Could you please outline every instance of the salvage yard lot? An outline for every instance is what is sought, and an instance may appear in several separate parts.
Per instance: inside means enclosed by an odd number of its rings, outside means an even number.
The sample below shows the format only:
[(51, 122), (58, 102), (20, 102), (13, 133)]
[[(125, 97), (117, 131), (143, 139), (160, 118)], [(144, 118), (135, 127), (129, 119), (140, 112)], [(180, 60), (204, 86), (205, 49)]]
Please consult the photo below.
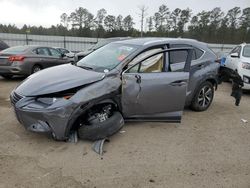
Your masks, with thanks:
[(245, 94), (239, 107), (234, 106), (234, 100), (230, 95), (231, 87), (230, 83), (224, 83), (215, 94), (214, 102), (207, 111), (198, 113), (186, 109), (181, 124), (161, 123), (127, 123), (123, 129), (124, 131), (111, 137), (110, 143), (105, 143), (104, 149), (107, 151), (102, 158), (91, 150), (92, 143), (87, 141), (80, 141), (76, 144), (61, 142), (56, 142), (44, 135), (27, 132), (15, 119), (8, 98), (11, 91), (23, 79), (16, 79), (9, 81), (0, 78), (0, 187), (102, 187), (186, 187), (235, 187), (246, 188), (250, 186), (250, 123), (242, 123), (241, 118), (250, 120), (250, 94)]

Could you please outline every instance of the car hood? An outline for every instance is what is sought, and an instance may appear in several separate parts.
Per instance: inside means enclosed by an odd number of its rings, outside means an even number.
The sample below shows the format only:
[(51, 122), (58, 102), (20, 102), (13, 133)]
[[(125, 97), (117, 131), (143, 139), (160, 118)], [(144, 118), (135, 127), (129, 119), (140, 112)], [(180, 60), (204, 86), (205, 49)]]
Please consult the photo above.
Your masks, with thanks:
[(75, 65), (67, 64), (68, 65), (63, 65), (57, 66), (43, 70), (34, 74), (30, 76), (25, 80), (16, 88), (15, 92), (23, 96), (35, 96), (54, 93), (62, 91), (92, 83), (101, 80), (105, 77), (105, 73), (100, 73), (83, 69), (76, 66)]

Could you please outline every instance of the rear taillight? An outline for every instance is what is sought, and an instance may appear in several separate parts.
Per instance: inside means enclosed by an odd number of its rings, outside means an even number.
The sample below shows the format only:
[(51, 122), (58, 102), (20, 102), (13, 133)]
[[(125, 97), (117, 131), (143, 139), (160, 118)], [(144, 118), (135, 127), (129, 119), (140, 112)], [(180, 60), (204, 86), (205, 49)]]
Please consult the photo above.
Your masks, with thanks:
[(23, 61), (25, 57), (23, 56), (11, 56), (7, 59), (12, 62), (15, 61)]

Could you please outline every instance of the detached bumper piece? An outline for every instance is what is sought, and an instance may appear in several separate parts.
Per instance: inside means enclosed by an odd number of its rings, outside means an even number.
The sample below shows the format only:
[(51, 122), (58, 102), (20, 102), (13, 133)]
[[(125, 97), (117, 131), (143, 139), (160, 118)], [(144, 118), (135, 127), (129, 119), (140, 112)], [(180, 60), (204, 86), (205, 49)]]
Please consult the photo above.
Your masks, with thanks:
[(224, 81), (232, 80), (232, 91), (231, 96), (235, 98), (235, 105), (238, 106), (239, 106), (242, 94), (242, 88), (244, 85), (244, 83), (241, 77), (237, 72), (230, 69), (226, 67), (221, 66), (219, 70), (218, 81), (219, 85), (220, 84)]

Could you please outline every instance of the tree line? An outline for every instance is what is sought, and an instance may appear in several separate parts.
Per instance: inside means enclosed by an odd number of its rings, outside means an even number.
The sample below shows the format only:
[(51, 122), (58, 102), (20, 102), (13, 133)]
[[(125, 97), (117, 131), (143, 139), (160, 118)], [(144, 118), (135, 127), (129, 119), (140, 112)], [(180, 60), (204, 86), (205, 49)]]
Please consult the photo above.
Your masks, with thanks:
[(80, 7), (69, 14), (63, 13), (60, 17), (61, 22), (48, 28), (42, 27), (24, 25), (21, 29), (13, 25), (6, 25), (0, 24), (0, 32), (9, 33), (24, 33), (28, 32), (32, 34), (51, 35), (60, 35), (84, 37), (96, 37), (100, 38), (113, 37), (121, 37), (125, 36), (138, 37), (142, 35), (147, 37), (151, 36), (156, 37), (180, 37), (193, 38), (202, 41), (212, 43), (235, 43), (250, 42), (250, 7), (242, 9), (239, 7), (235, 7), (224, 13), (218, 6), (208, 12), (204, 10), (196, 14), (193, 14), (191, 9), (188, 8), (184, 9), (177, 8), (173, 10), (169, 9), (166, 4), (159, 6), (159, 8), (157, 12), (150, 16), (146, 16), (146, 11), (145, 6), (142, 10), (141, 31), (134, 28), (135, 24), (132, 16), (128, 15), (124, 17), (121, 15), (111, 15), (103, 8), (97, 11), (95, 15), (88, 11), (86, 8)]

